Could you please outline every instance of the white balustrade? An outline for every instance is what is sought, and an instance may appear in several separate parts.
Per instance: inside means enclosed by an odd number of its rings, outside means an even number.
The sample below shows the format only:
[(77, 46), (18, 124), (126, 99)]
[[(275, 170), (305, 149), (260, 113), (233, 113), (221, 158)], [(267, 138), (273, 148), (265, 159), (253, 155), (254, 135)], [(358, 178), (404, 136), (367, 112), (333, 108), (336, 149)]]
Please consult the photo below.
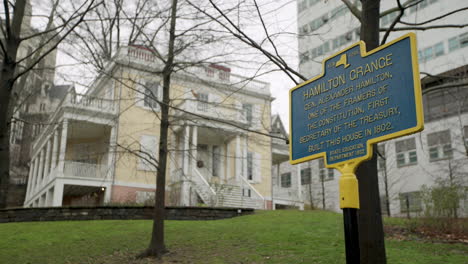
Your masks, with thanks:
[(64, 168), (64, 176), (67, 177), (77, 177), (88, 178), (101, 179), (105, 178), (107, 173), (108, 167), (100, 164), (95, 164), (85, 163), (70, 161), (65, 161)]
[(195, 100), (188, 99), (177, 107), (183, 111), (179, 111), (179, 115), (190, 115), (190, 117), (196, 119), (197, 116), (213, 118), (214, 119), (218, 119), (246, 124), (247, 122), (246, 116), (243, 110), (239, 109), (234, 106), (230, 106), (216, 103), (217, 102), (202, 102)]
[(74, 95), (72, 94), (68, 94), (67, 97), (67, 106), (71, 106), (81, 108), (86, 108), (98, 110), (103, 111), (113, 112), (114, 108), (114, 101), (112, 100), (101, 98), (88, 96), (83, 94), (78, 94)]

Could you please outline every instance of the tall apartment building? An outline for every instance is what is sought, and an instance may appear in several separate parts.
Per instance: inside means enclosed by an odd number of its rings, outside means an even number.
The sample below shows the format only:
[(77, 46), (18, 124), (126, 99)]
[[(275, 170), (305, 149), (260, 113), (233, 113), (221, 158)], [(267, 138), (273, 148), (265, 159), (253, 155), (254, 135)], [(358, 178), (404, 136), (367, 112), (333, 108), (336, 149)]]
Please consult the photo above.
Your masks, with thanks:
[[(160, 132), (160, 107), (157, 100), (162, 100), (162, 78), (159, 73), (162, 67), (153, 51), (145, 47), (134, 45), (120, 48), (86, 94), (68, 93), (48, 122), (51, 124), (43, 130), (33, 145), (32, 165), (29, 174), (28, 188), (24, 206), (29, 207), (80, 205), (99, 205), (113, 203), (147, 203), (154, 199)], [(271, 208), (271, 181), (272, 145), (270, 137), (249, 131), (255, 130), (266, 134), (270, 133), (271, 97), (268, 83), (248, 79), (232, 73), (230, 68), (212, 64), (173, 74), (170, 91), (171, 106), (170, 111), (169, 154), (167, 172), (167, 204), (189, 206), (201, 203), (213, 206), (253, 207), (263, 209)]]
[[(459, 186), (463, 186), (459, 194), (458, 214), (468, 215), (467, 187), (468, 183), (468, 87), (466, 83), (468, 75), (468, 28), (447, 27), (415, 32), (417, 36), (419, 64), (422, 80), (425, 127), (423, 132), (379, 144), (380, 156), (378, 165), (382, 208), (385, 214), (389, 211), (391, 215), (422, 214), (424, 207), (421, 195), (421, 189), (450, 181)], [(360, 26), (358, 21), (341, 1), (298, 0), (297, 16), (299, 37), (298, 42), (300, 63), (299, 71), (309, 78), (321, 73), (323, 59), (359, 40)], [(316, 207), (339, 211), (338, 194), (338, 184), (339, 172), (325, 168), (322, 160), (314, 160), (294, 166), (284, 163), (273, 169), (273, 194), (275, 206), (299, 206), (312, 203)], [(414, 1), (412, 6), (406, 10), (402, 20), (409, 23), (417, 24), (468, 6), (466, 1), (458, 0), (450, 1), (432, 0)], [(465, 10), (428, 23), (422, 23), (420, 27), (448, 25), (463, 25), (468, 23)], [(397, 16), (399, 12), (394, 12), (380, 18), (380, 28), (387, 28)], [(381, 13), (396, 6), (396, 1), (381, 1)], [(403, 30), (390, 33), (389, 40), (394, 39), (408, 32)], [(398, 23), (396, 28), (411, 26)], [(359, 7), (360, 1), (351, 1)]]

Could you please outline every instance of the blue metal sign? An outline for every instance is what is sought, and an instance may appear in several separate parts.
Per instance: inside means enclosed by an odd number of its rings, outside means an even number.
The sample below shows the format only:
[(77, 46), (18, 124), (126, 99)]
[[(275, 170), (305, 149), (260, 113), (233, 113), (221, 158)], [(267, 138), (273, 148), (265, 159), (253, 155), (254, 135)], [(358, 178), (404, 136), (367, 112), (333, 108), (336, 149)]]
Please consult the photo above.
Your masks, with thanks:
[(294, 164), (321, 157), (325, 157), (326, 164), (333, 167), (353, 161), (362, 161), (370, 158), (372, 154), (371, 144), (423, 130), (422, 100), (417, 59), (416, 41), (414, 33), (409, 33), (396, 40), (367, 53), (363, 42), (359, 42), (340, 52), (326, 59), (323, 63), (323, 74), (308, 81), (290, 90), (290, 162)]

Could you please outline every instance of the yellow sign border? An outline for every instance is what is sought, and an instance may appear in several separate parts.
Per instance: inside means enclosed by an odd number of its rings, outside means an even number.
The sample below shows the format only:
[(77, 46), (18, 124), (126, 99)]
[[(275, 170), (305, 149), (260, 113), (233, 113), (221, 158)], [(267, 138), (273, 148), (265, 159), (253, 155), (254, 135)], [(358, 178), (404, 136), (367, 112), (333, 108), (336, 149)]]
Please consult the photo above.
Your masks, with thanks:
[[(290, 116), (289, 125), (290, 128), (289, 143), (289, 161), (292, 165), (323, 157), (327, 168), (337, 168), (353, 164), (355, 166), (364, 161), (369, 160), (372, 156), (372, 145), (376, 143), (415, 133), (424, 130), (424, 119), (422, 101), (422, 93), (420, 81), (418, 58), (417, 57), (417, 46), (415, 33), (411, 32), (396, 39), (368, 52), (367, 53), (365, 43), (362, 41), (357, 42), (342, 50), (328, 57), (322, 61), (322, 73), (319, 75), (307, 81), (296, 86), (289, 91), (289, 118)], [(400, 41), (407, 38), (410, 38), (411, 53), (412, 59), (413, 79), (415, 98), (417, 125), (414, 127), (396, 132), (391, 134), (374, 138), (367, 141), (367, 152), (366, 156), (340, 162), (332, 165), (328, 165), (326, 156), (326, 152), (323, 152), (309, 156), (294, 160), (292, 158), (292, 106), (292, 92), (297, 89), (318, 79), (322, 78), (325, 74), (325, 70), (326, 62), (340, 54), (345, 52), (354, 47), (360, 46), (360, 56), (363, 58), (375, 53)]]

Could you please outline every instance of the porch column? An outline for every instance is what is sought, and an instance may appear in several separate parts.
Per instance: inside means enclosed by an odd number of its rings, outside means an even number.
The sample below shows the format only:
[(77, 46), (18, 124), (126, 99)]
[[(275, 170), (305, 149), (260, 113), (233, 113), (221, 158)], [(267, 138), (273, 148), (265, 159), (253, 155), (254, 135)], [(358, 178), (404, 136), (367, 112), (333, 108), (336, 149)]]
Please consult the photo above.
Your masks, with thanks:
[(106, 204), (111, 202), (111, 188), (112, 188), (111, 184), (107, 184), (103, 186), (105, 187), (104, 199), (104, 203)]
[(225, 179), (226, 181), (231, 178), (231, 166), (230, 149), (229, 142), (225, 143), (225, 149), (226, 149), (225, 153), (225, 157), (226, 163), (225, 161), (226, 167), (225, 171), (226, 171), (225, 175)]
[(192, 143), (191, 150), (192, 166), (192, 170), (193, 170), (197, 168), (197, 144), (198, 130), (197, 126), (192, 126)]
[(170, 136), (170, 143), (171, 149), (173, 149), (170, 153), (171, 157), (170, 160), (170, 164), (169, 166), (171, 169), (169, 173), (170, 173), (170, 182), (173, 183), (177, 181), (176, 177), (178, 176), (173, 172), (175, 172), (175, 168), (177, 168), (177, 158), (176, 153), (177, 153), (176, 149), (178, 148), (176, 144), (176, 135), (175, 133), (171, 133)]
[(243, 149), (243, 156), (242, 161), (243, 175), (246, 180), (248, 175), (247, 168), (247, 154), (248, 150), (247, 141), (248, 140), (247, 136), (244, 136)]
[(56, 206), (62, 206), (63, 195), (63, 191), (64, 185), (61, 181), (57, 180), (56, 181), (54, 187), (53, 195), (52, 206), (58, 207)]
[[(62, 123), (62, 129), (60, 141), (60, 147), (58, 161), (57, 171), (57, 175), (62, 174), (63, 174), (64, 170), (65, 157), (66, 149), (67, 138), (68, 128), (68, 120), (66, 119), (64, 119)], [(58, 191), (54, 190), (54, 194), (55, 193)]]
[(189, 150), (190, 146), (189, 144), (190, 136), (190, 126), (187, 126), (185, 127), (184, 138), (183, 159), (183, 172), (184, 176), (188, 176), (189, 170), (189, 164), (190, 154)]
[[(177, 148), (177, 152), (178, 158), (177, 162), (180, 163), (176, 166), (179, 167), (183, 170), (184, 162), (184, 129), (182, 129), (179, 135), (179, 145)], [(178, 181), (182, 179), (177, 179)]]
[(190, 144), (189, 146), (190, 134), (190, 128), (188, 125), (185, 127), (185, 131), (183, 135), (184, 146), (183, 151), (183, 173), (181, 181), (180, 201), (180, 205), (183, 206), (189, 206), (190, 204), (190, 194), (189, 192), (190, 188), (188, 180), (189, 180), (189, 161), (190, 155), (189, 150)]
[(47, 141), (47, 144), (45, 158), (44, 175), (44, 177), (43, 182), (47, 182), (48, 177), (51, 170), (51, 166), (50, 162), (51, 156), (51, 148), (52, 148), (51, 144), (51, 140), (50, 137)]
[[(108, 158), (107, 167), (106, 178), (109, 179), (113, 179), (114, 177), (114, 168), (115, 158), (116, 152), (115, 154), (116, 142), (116, 126), (113, 126), (111, 129), (109, 141), (108, 152)], [(107, 189), (106, 192), (108, 191)]]
[(53, 195), (53, 187), (49, 189), (46, 193), (46, 201), (45, 206), (48, 207), (52, 206), (53, 199), (52, 201)]
[(242, 159), (241, 144), (240, 135), (236, 135), (236, 146), (235, 165), (235, 178), (238, 182), (239, 181), (242, 173), (242, 163), (243, 157)]
[(39, 155), (38, 153), (34, 159), (34, 163), (32, 179), (31, 184), (30, 195), (32, 195), (33, 194), (35, 189), (37, 185), (38, 170), (39, 162)]
[(43, 176), (44, 168), (44, 149), (41, 149), (39, 153), (39, 167), (38, 174), (36, 180), (36, 191), (38, 188), (41, 184)]
[(29, 198), (31, 191), (32, 181), (34, 168), (35, 164), (35, 160), (33, 158), (30, 163), (28, 177), (26, 195), (25, 200), (26, 202)]
[(56, 168), (57, 162), (58, 144), (58, 133), (57, 129), (54, 129), (53, 138), (53, 144), (52, 157), (51, 166), (51, 170), (54, 170)]

